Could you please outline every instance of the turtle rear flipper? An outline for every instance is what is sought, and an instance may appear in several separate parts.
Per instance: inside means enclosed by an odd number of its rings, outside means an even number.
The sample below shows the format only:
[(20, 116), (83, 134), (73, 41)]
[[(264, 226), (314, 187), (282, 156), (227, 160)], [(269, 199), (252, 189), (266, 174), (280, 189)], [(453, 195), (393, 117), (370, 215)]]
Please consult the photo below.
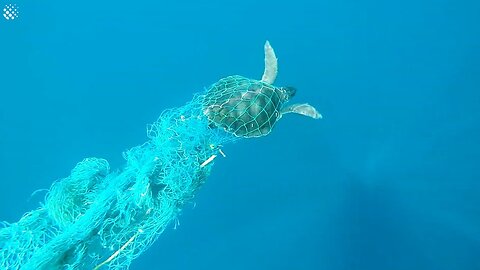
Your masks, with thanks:
[(288, 113), (295, 113), (310, 117), (316, 119), (321, 119), (322, 115), (312, 106), (306, 103), (302, 103), (304, 104), (294, 104), (284, 108), (281, 111), (282, 115)]

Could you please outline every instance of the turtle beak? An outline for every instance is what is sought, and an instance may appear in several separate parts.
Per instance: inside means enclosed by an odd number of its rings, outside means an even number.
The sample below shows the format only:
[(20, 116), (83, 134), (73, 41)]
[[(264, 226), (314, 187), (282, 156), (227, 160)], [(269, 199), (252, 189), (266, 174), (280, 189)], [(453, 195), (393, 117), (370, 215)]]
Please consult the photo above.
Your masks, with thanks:
[(296, 92), (296, 88), (292, 87), (282, 87), (283, 92), (284, 90), (285, 96), (285, 101), (287, 101), (291, 99), (291, 98), (295, 96)]
[(296, 88), (292, 87), (287, 87), (287, 91), (290, 91), (286, 93), (288, 93), (290, 98), (294, 97), (295, 96), (297, 91)]

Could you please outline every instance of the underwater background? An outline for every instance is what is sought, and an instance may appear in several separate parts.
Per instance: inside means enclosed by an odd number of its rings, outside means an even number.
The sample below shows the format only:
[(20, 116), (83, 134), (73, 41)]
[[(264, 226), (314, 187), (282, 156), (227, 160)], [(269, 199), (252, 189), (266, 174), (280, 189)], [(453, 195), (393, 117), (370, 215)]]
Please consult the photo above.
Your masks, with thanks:
[(227, 157), (216, 161), (212, 174), (191, 205), (185, 208), (180, 218), (180, 227), (167, 229), (155, 244), (132, 264), (131, 269), (393, 269), (480, 269), (480, 1), (358, 1), (354, 0), (326, 1), (301, 0), (295, 1), (50, 1), (0, 0), (0, 6), (16, 4), (19, 16), (14, 20), (0, 19), (0, 221), (15, 222), (27, 211), (37, 208), (45, 195), (45, 190), (32, 194), (36, 190), (49, 188), (53, 181), (67, 176), (76, 163), (87, 157), (105, 157), (114, 169), (120, 169), (124, 163), (121, 152), (146, 141), (146, 125), (156, 120), (163, 110), (182, 105), (221, 77), (234, 74), (260, 79), (263, 69), (263, 43), (269, 39), (279, 59), (279, 75), (275, 85), (291, 85), (298, 89), (292, 102), (309, 102), (325, 116), (321, 121), (289, 114), (281, 119), (271, 134), (263, 138), (242, 140), (224, 147)]

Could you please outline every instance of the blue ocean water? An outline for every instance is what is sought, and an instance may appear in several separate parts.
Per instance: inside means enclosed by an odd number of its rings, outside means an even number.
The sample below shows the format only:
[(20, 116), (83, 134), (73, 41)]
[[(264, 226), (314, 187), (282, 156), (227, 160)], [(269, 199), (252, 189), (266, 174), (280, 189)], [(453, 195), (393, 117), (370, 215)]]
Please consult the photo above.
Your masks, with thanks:
[(150, 249), (133, 263), (131, 269), (383, 269), (480, 269), (480, 1), (412, 1), (390, 2), (366, 0), (315, 1), (311, 0), (287, 1), (47, 1), (0, 0), (0, 6), (16, 4), (20, 15), (14, 20), (0, 20), (0, 220), (15, 222), (26, 212), (39, 206), (45, 193), (31, 195), (33, 191), (48, 188), (54, 180), (67, 176), (76, 163), (90, 156), (106, 158), (115, 169), (123, 165), (122, 151), (146, 141), (146, 124), (153, 122), (164, 109), (182, 105), (219, 78), (233, 74), (259, 79), (263, 71), (263, 44), (268, 38), (276, 51), (280, 64), (277, 85), (292, 85), (298, 89), (294, 102), (307, 102), (317, 107), (324, 117), (321, 121), (292, 115), (284, 116), (270, 135), (264, 138), (240, 141), (224, 148), (228, 158), (218, 160), (211, 176), (196, 198), (194, 208), (187, 206), (180, 219), (180, 227), (168, 229)]

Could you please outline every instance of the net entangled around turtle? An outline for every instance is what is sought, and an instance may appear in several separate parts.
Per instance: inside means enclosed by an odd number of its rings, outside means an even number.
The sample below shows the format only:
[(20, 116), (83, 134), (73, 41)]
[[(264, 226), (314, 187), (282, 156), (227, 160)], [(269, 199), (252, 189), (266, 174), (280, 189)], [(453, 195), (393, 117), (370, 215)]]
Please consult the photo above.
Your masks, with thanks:
[(283, 105), (287, 102), (295, 95), (296, 91), (294, 87), (277, 87), (273, 85), (276, 78), (278, 69), (276, 56), (268, 41), (265, 44), (265, 66), (264, 73), (261, 80), (250, 79), (239, 75), (233, 75), (221, 79), (208, 88), (203, 103), (204, 106), (203, 111), (213, 126), (221, 128), (228, 132), (233, 134), (238, 137), (258, 137), (268, 135), (272, 130), (278, 120), (286, 113), (294, 113), (308, 116), (315, 119), (321, 118), (321, 116), (315, 108), (308, 104), (296, 104), (285, 107)]

